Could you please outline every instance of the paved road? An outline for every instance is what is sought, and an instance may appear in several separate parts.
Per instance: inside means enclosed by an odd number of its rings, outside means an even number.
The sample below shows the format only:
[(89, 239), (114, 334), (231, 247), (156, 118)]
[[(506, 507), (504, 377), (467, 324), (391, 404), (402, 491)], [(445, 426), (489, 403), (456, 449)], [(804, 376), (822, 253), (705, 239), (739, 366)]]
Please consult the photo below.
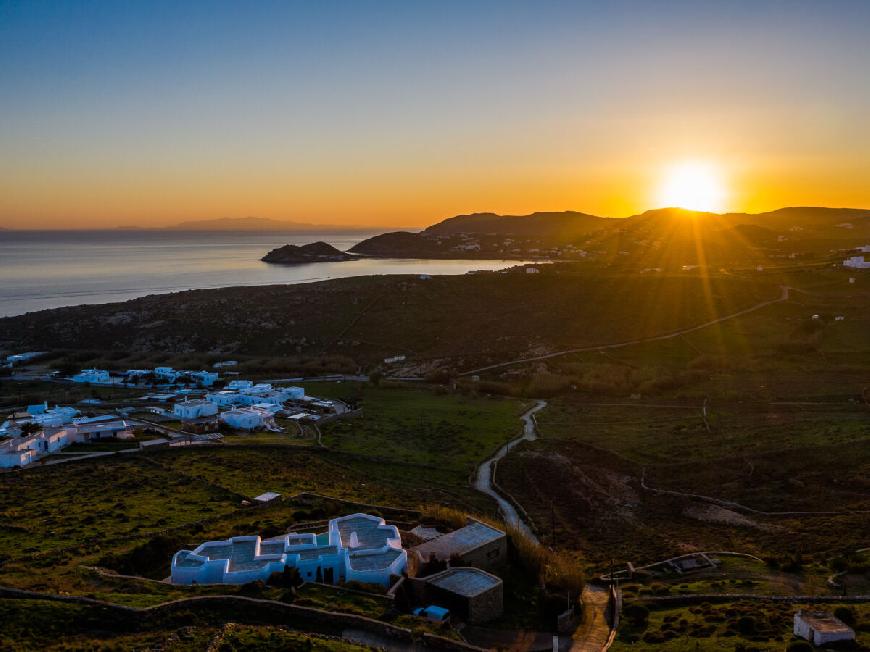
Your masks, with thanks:
[(576, 353), (600, 351), (625, 347), (645, 343), (665, 340), (675, 338), (752, 312), (773, 304), (788, 300), (791, 288), (783, 285), (780, 297), (757, 304), (751, 307), (701, 324), (662, 335), (638, 339), (612, 344), (568, 349), (543, 355), (503, 362), (467, 371), (460, 374), (462, 376), (477, 374), (495, 369), (531, 362), (544, 360)]
[(481, 464), (478, 469), (474, 484), (475, 489), (488, 495), (496, 500), (506, 523), (515, 526), (531, 540), (538, 544), (538, 539), (528, 525), (522, 519), (512, 504), (497, 492), (492, 483), (492, 467), (493, 463), (505, 457), (506, 454), (522, 441), (533, 441), (538, 437), (534, 417), (535, 413), (546, 407), (547, 401), (539, 400), (534, 406), (522, 415), (523, 427), (523, 435), (503, 445), (492, 457)]

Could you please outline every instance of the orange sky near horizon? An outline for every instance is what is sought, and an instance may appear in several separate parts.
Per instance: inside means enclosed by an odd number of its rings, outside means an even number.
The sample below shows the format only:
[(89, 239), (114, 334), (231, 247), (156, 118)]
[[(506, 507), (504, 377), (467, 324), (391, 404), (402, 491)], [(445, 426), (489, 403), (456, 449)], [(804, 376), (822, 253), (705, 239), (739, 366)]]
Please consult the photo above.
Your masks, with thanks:
[(184, 221), (247, 216), (345, 226), (421, 227), (456, 214), (487, 211), (508, 214), (567, 209), (620, 218), (657, 207), (670, 167), (683, 161), (704, 161), (716, 169), (726, 211), (756, 212), (797, 205), (870, 208), (870, 55), (864, 28), (870, 19), (870, 3), (707, 4), (664, 0), (660, 3), (524, 3), (480, 1), (475, 6), (385, 2), (317, 6), (267, 1), (250, 8), (217, 0), (213, 6), (157, 0), (153, 3), (79, 5), (24, 3), (0, 8), (0, 204), (0, 226), (8, 228), (62, 228), (163, 227)]

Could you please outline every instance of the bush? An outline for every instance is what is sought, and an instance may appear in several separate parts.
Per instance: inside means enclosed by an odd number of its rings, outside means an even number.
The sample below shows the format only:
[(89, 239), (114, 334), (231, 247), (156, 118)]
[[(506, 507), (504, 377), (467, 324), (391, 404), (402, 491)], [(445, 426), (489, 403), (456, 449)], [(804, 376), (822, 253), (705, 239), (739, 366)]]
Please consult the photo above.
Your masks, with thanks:
[(792, 640), (786, 648), (787, 652), (812, 652), (814, 648), (807, 641), (803, 640)]
[(623, 614), (633, 626), (638, 627), (644, 626), (648, 623), (649, 612), (648, 608), (639, 604), (628, 604), (623, 610)]
[(743, 635), (750, 635), (755, 633), (757, 625), (754, 617), (750, 616), (741, 616), (737, 622), (737, 630)]
[(840, 606), (833, 611), (833, 615), (847, 625), (851, 627), (854, 627), (856, 623), (856, 618), (854, 610), (850, 607)]
[(180, 539), (159, 535), (125, 553), (106, 557), (100, 560), (100, 565), (110, 568), (122, 574), (162, 579), (168, 575), (172, 556), (182, 547), (183, 543)]

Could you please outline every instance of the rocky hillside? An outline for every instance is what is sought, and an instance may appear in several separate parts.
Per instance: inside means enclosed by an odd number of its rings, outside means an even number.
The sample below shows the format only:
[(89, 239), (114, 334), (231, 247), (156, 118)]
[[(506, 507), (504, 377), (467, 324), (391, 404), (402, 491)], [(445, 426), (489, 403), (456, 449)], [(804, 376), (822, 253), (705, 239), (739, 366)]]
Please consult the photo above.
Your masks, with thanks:
[(312, 243), (300, 246), (288, 244), (272, 250), (265, 255), (261, 260), (268, 263), (279, 264), (300, 264), (316, 262), (330, 262), (350, 260), (356, 258), (322, 241)]
[(669, 208), (650, 211), (623, 219), (604, 218), (577, 212), (539, 213), (523, 216), (503, 216), (487, 213), (456, 216), (445, 220), (419, 233), (399, 232), (387, 233), (365, 240), (351, 249), (353, 253), (378, 257), (527, 259), (596, 260), (602, 262), (635, 260), (640, 268), (680, 269), (683, 265), (752, 266), (773, 264), (781, 260), (821, 259), (870, 243), (870, 210), (797, 207), (756, 214), (737, 213), (717, 214)]

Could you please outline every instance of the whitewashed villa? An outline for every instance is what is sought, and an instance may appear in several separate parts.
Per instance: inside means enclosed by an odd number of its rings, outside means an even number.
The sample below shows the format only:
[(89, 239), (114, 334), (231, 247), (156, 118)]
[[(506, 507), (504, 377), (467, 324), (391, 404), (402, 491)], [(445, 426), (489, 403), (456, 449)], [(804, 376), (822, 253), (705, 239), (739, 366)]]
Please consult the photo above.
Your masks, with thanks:
[(173, 414), (183, 420), (194, 420), (216, 415), (218, 412), (218, 406), (214, 403), (207, 400), (199, 399), (192, 399), (175, 403), (173, 407)]
[(870, 269), (870, 261), (866, 261), (863, 255), (857, 256), (852, 256), (848, 258), (843, 262), (843, 266), (846, 267), (856, 269)]
[(171, 567), (171, 581), (175, 584), (241, 584), (257, 580), (266, 581), (273, 573), (281, 572), (288, 567), (297, 569), (303, 580), (336, 584), (342, 582), (355, 581), (389, 586), (392, 577), (401, 575), (406, 570), (407, 558), (397, 527), (386, 524), (382, 518), (366, 514), (358, 513), (330, 520), (327, 532), (322, 534), (307, 533), (289, 534), (264, 540), (257, 536), (240, 536), (221, 541), (210, 541), (202, 544), (192, 551), (182, 549), (173, 556)]
[(206, 393), (205, 399), (208, 401), (213, 403), (218, 406), (229, 406), (239, 404), (241, 395), (237, 392), (228, 390), (221, 390), (221, 391)]
[(220, 413), (220, 419), (230, 427), (239, 430), (246, 430), (250, 431), (263, 426), (271, 416), (258, 409), (248, 407), (246, 408), (236, 408)]
[(108, 370), (98, 369), (84, 369), (69, 379), (73, 382), (91, 384), (111, 384), (112, 380)]

